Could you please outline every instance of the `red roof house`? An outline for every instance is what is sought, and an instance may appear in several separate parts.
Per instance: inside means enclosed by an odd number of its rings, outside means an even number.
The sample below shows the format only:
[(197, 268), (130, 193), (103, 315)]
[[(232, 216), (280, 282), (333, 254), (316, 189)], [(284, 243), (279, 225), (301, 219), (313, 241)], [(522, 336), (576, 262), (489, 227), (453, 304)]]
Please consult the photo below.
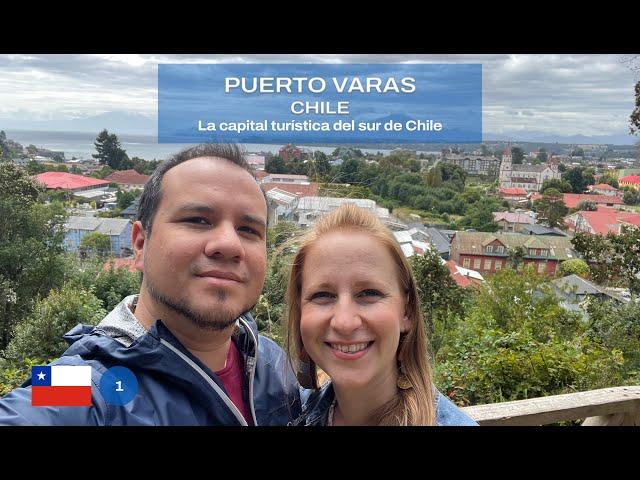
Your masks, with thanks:
[(109, 186), (107, 185), (111, 182), (90, 177), (62, 172), (45, 172), (34, 176), (36, 181), (46, 186), (47, 189), (59, 189), (71, 191), (80, 191)]

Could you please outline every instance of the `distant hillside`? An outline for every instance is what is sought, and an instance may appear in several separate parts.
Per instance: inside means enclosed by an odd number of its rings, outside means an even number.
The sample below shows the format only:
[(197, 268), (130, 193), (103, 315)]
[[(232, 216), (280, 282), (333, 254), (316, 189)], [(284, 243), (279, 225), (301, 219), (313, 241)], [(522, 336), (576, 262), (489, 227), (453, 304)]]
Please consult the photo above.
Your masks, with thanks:
[(155, 116), (147, 116), (135, 113), (123, 112), (108, 112), (97, 115), (67, 120), (35, 121), (4, 119), (0, 120), (0, 128), (7, 130), (57, 131), (97, 133), (105, 128), (111, 132), (119, 134), (146, 135), (156, 136), (157, 130), (157, 120)]
[(601, 144), (624, 145), (632, 145), (640, 141), (640, 137), (626, 134), (590, 136), (580, 135), (575, 135), (565, 136), (540, 132), (508, 132), (500, 134), (484, 133), (483, 138), (486, 141), (501, 141), (547, 143), (574, 144)]

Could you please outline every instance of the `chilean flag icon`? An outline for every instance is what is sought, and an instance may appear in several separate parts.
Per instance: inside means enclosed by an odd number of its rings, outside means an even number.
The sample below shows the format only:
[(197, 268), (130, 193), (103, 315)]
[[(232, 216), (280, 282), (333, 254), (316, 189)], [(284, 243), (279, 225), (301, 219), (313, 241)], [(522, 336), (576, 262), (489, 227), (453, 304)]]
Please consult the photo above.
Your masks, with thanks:
[(84, 366), (51, 365), (53, 366), (32, 366), (32, 406), (91, 406), (91, 366)]

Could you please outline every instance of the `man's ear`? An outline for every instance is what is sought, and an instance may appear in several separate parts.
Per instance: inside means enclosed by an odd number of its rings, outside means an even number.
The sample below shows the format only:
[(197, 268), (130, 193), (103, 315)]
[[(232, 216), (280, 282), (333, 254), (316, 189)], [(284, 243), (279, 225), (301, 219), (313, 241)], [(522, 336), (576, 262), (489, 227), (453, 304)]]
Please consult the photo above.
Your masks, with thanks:
[(144, 269), (144, 247), (146, 238), (144, 230), (140, 221), (135, 221), (132, 227), (132, 243), (134, 254), (134, 266), (137, 270), (142, 272)]

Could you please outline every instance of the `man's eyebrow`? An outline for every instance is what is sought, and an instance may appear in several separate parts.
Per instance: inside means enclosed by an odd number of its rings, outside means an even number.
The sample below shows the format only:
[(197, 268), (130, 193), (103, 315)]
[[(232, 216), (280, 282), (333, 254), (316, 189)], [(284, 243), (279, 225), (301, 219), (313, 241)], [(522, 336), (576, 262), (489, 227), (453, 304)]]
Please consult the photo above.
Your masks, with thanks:
[(266, 229), (266, 223), (261, 219), (257, 217), (250, 215), (245, 214), (240, 218), (244, 221), (259, 225), (260, 226), (265, 229)]
[(207, 213), (209, 214), (214, 212), (215, 210), (214, 208), (205, 204), (195, 203), (188, 203), (183, 205), (177, 209), (176, 213), (191, 212)]

